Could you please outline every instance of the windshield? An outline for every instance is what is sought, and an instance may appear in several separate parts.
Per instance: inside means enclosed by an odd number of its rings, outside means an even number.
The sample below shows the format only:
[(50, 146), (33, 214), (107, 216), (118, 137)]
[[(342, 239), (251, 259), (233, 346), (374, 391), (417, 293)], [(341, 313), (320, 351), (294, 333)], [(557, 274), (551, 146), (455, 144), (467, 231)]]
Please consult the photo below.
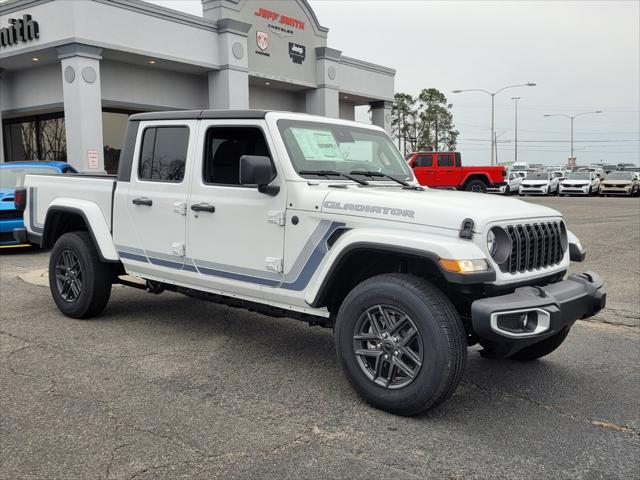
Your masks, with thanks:
[(618, 172), (613, 172), (609, 173), (606, 177), (607, 180), (613, 179), (614, 180), (633, 180), (633, 174), (626, 172), (622, 172), (616, 171)]
[(549, 174), (545, 172), (532, 172), (527, 175), (526, 179), (529, 180), (548, 180), (549, 178)]
[[(342, 174), (349, 174), (360, 171), (365, 172), (377, 172), (405, 181), (412, 181), (413, 177), (409, 168), (400, 153), (385, 133), (365, 128), (317, 122), (311, 122), (283, 119), (278, 121), (278, 127), (296, 172), (307, 171), (302, 176), (309, 177), (326, 177), (320, 174), (316, 175), (308, 172), (332, 171)], [(381, 177), (366, 178), (367, 181), (376, 180), (389, 180)]]
[(590, 173), (588, 172), (576, 172), (569, 174), (567, 178), (569, 180), (589, 180), (590, 178)]
[(0, 188), (6, 189), (9, 188), (23, 187), (25, 174), (45, 174), (58, 173), (58, 170), (54, 168), (46, 167), (27, 168), (23, 167), (12, 167), (8, 168), (4, 168), (0, 169)]

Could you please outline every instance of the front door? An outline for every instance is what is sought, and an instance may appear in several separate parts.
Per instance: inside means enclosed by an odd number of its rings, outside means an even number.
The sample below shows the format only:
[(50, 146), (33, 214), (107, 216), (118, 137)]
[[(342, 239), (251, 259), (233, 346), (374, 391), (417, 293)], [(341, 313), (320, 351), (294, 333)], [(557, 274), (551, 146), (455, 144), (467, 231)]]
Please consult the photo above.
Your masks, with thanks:
[(157, 274), (163, 278), (181, 279), (185, 256), (186, 230), (186, 206), (195, 140), (196, 121), (186, 121), (174, 122), (160, 121), (141, 124), (132, 167), (130, 182), (118, 182), (114, 204), (114, 240), (122, 261), (129, 271), (147, 275)]
[[(259, 192), (256, 185), (240, 185), (239, 178), (240, 156), (245, 155), (269, 156), (274, 162), (273, 149), (263, 120), (249, 126), (244, 122), (212, 120), (201, 122), (196, 160), (187, 212), (188, 236), (187, 261), (199, 274), (198, 282), (201, 286), (225, 292), (232, 292), (255, 297), (262, 296), (261, 290), (265, 287), (277, 287), (282, 281), (284, 238), (284, 221), (286, 205), (285, 191), (273, 195)], [(280, 184), (280, 178), (275, 177), (271, 185)]]
[(436, 182), (436, 172), (433, 166), (433, 159), (431, 154), (423, 154), (421, 155), (417, 155), (412, 164), (412, 167), (417, 180), (420, 185), (429, 186), (438, 186)]

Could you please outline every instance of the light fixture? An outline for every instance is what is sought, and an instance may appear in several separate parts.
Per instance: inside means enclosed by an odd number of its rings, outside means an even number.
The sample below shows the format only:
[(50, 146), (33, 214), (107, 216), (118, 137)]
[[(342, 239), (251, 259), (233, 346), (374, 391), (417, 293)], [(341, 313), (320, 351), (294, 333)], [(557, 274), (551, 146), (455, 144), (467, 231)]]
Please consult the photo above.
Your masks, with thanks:
[(152, 59), (151, 58), (148, 62), (148, 63), (154, 65), (152, 64), (156, 64), (156, 61)]
[(270, 82), (265, 82), (265, 85), (268, 85), (266, 86), (270, 85)]
[(40, 59), (37, 57), (32, 57), (32, 61), (35, 62), (39, 62)]
[(345, 99), (348, 99), (348, 96), (346, 95), (345, 94), (343, 98)]

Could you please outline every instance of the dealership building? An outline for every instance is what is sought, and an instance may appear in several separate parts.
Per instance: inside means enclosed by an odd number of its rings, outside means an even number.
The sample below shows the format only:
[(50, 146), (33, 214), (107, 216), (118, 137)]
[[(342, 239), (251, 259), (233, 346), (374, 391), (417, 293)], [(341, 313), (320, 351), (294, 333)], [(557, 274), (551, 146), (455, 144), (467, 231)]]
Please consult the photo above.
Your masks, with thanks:
[(327, 47), (328, 29), (321, 25), (306, 0), (202, 0), (203, 16), (195, 16), (138, 0), (11, 0), (0, 5), (0, 113), (2, 128), (0, 151), (1, 161), (39, 160), (66, 160), (83, 172), (116, 171), (128, 115), (139, 112), (178, 109), (268, 109), (301, 112), (353, 120), (356, 106), (370, 107), (371, 122), (390, 130), (395, 70), (344, 55), (340, 50)]

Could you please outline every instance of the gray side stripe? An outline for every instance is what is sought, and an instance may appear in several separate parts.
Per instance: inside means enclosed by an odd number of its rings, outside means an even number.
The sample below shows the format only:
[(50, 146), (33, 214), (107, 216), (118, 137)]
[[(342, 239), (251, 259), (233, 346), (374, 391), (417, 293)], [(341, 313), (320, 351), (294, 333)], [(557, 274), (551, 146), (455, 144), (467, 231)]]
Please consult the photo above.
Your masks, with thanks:
[(344, 223), (322, 220), (316, 228), (300, 253), (290, 271), (281, 279), (281, 275), (275, 272), (270, 272), (192, 259), (188, 257), (182, 262), (178, 261), (176, 256), (172, 256), (158, 252), (145, 251), (134, 247), (117, 245), (118, 252), (122, 258), (177, 269), (181, 269), (194, 272), (198, 271), (205, 275), (213, 276), (273, 287), (279, 287), (290, 290), (299, 291), (304, 289), (315, 272), (328, 251), (327, 240), (335, 231), (344, 227)]

